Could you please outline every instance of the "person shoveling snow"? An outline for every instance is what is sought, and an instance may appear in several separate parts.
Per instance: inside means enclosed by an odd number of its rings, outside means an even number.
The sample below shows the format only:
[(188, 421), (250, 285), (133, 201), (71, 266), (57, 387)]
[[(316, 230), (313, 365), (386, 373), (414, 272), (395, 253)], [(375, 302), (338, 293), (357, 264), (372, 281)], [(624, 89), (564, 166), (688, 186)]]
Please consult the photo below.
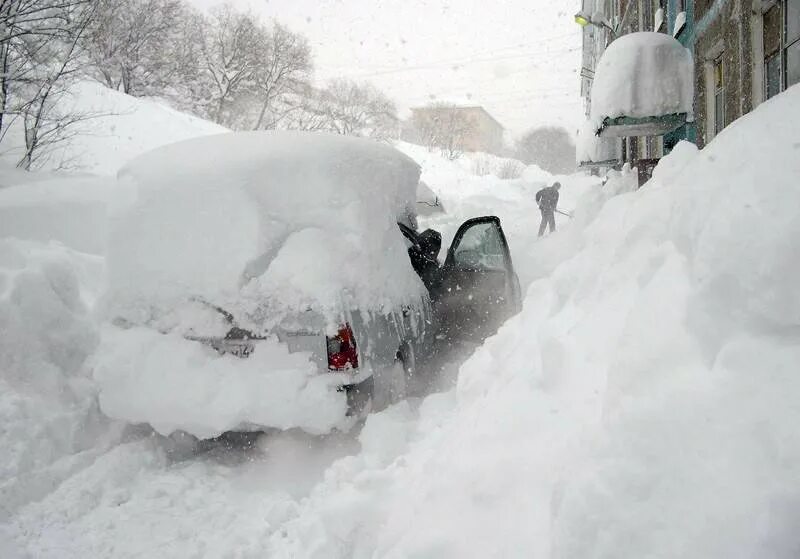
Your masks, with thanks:
[(538, 234), (539, 238), (543, 236), (546, 228), (549, 224), (550, 233), (555, 232), (555, 213), (557, 209), (559, 198), (559, 190), (561, 186), (559, 182), (555, 182), (551, 187), (546, 187), (537, 192), (535, 198), (542, 215), (542, 219)]

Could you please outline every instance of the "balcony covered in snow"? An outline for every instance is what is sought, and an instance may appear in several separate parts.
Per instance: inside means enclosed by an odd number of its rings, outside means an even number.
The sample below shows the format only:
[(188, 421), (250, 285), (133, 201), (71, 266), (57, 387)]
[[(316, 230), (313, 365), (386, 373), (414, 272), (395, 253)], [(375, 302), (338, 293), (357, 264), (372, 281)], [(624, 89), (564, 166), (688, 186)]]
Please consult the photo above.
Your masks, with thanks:
[(669, 35), (651, 32), (638, 32), (625, 35), (612, 42), (603, 54), (597, 66), (592, 87), (590, 120), (596, 135), (604, 137), (651, 136), (668, 133), (693, 120), (693, 55), (675, 39)]
[(596, 130), (591, 121), (585, 121), (578, 133), (576, 148), (576, 162), (580, 168), (593, 168), (614, 167), (619, 164), (620, 156), (618, 142), (614, 137), (597, 137)]

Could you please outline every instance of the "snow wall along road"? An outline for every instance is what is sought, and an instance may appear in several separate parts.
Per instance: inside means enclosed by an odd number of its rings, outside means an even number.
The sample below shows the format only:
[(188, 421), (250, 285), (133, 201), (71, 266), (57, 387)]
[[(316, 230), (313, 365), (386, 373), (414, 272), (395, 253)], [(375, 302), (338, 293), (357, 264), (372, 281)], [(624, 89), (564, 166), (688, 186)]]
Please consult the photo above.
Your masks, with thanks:
[[(428, 397), (421, 407), (419, 422), (407, 423), (396, 409), (371, 419), (362, 438), (362, 454), (336, 462), (293, 520), (271, 536), (270, 557), (557, 557), (561, 558), (796, 557), (800, 548), (800, 476), (795, 465), (800, 461), (800, 379), (797, 375), (800, 363), (800, 217), (800, 87), (794, 87), (731, 125), (701, 152), (684, 143), (662, 161), (653, 180), (637, 192), (610, 198), (582, 236), (582, 248), (550, 276), (530, 286), (522, 313), (511, 320), (463, 366), (454, 393)], [(393, 433), (381, 439), (374, 432)]]

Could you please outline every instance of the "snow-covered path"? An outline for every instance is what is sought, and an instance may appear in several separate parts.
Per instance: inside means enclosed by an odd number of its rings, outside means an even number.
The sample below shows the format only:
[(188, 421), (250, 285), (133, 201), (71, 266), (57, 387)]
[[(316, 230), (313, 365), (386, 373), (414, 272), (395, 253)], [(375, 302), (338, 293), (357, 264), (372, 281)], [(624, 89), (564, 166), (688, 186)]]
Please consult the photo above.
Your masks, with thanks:
[[(303, 504), (333, 464), (344, 457), (356, 464), (365, 459), (373, 466), (390, 463), (406, 449), (410, 434), (424, 432), (427, 427), (416, 425), (425, 393), (452, 389), (460, 366), (477, 347), (466, 344), (440, 359), (435, 366), (439, 371), (432, 384), (422, 387), (424, 392), (370, 420), (361, 435), (343, 434), (315, 437), (298, 431), (266, 433), (246, 442), (214, 441), (198, 447), (180, 446), (143, 428), (110, 427), (105, 449), (87, 448), (72, 467), (59, 466), (67, 457), (39, 472), (38, 478), (53, 487), (34, 496), (26, 495), (21, 476), (6, 485), (7, 494), (20, 494), (18, 505), (9, 510), (8, 524), (0, 532), (0, 549), (3, 557), (71, 558), (77, 557), (263, 557), (270, 538), (279, 543), (284, 525), (299, 518)], [(500, 216), (524, 287), (548, 270), (539, 270), (531, 254), (559, 238), (536, 241), (539, 217), (534, 200), (535, 191), (546, 183), (542, 180), (504, 181), (490, 177), (479, 177), (436, 156), (430, 156), (428, 181), (441, 196), (449, 212), (421, 219), (421, 226), (443, 231), (445, 251), (460, 223), (479, 214)], [(596, 178), (564, 177), (564, 208), (572, 210), (580, 193), (598, 182)], [(453, 407), (452, 392), (427, 399), (423, 406)], [(91, 238), (90, 232), (67, 240), (83, 248)], [(83, 298), (94, 301), (98, 284), (89, 283)], [(90, 195), (85, 205), (99, 212)], [(68, 222), (60, 229), (75, 230)], [(99, 194), (103, 205), (108, 194)], [(81, 277), (81, 284), (86, 286), (88, 277)], [(569, 228), (566, 219), (558, 225)]]

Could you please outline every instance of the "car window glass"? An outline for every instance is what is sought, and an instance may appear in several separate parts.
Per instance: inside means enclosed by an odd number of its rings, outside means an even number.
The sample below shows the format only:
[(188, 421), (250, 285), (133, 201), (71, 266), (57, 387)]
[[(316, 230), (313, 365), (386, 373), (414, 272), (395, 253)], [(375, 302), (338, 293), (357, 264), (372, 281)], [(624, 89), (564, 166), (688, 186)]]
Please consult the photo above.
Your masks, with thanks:
[(491, 223), (478, 223), (467, 229), (454, 251), (454, 261), (457, 266), (485, 270), (505, 270), (505, 255), (499, 232), (495, 224)]

